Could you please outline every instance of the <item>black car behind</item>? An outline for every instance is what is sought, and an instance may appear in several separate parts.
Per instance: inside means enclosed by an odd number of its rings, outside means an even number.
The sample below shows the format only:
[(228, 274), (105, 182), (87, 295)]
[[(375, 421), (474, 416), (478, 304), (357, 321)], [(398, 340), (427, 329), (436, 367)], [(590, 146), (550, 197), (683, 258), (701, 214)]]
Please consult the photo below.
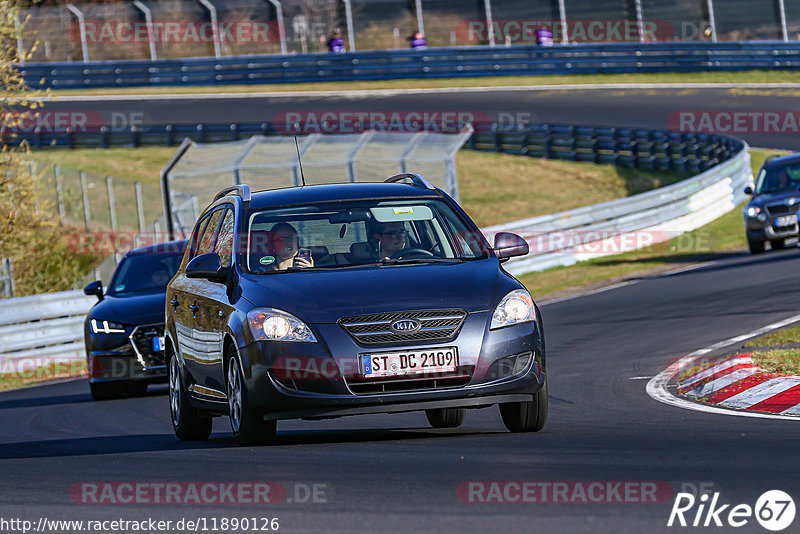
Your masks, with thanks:
[(99, 299), (87, 316), (84, 328), (91, 395), (97, 400), (144, 392), (150, 383), (167, 381), (163, 346), (166, 285), (176, 273), (186, 248), (186, 241), (174, 241), (131, 250), (123, 256), (113, 275), (108, 290), (104, 295), (101, 281), (90, 282), (83, 291), (88, 295), (96, 295)]

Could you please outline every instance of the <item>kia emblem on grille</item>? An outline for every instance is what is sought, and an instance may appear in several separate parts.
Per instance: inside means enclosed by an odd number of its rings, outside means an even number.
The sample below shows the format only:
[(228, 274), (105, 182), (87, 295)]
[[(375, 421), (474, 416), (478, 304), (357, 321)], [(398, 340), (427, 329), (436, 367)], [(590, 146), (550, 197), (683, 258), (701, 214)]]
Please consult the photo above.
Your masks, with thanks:
[(400, 319), (402, 320), (397, 320), (390, 324), (390, 328), (393, 332), (403, 334), (409, 334), (414, 333), (420, 330), (421, 324), (418, 320), (412, 319)]

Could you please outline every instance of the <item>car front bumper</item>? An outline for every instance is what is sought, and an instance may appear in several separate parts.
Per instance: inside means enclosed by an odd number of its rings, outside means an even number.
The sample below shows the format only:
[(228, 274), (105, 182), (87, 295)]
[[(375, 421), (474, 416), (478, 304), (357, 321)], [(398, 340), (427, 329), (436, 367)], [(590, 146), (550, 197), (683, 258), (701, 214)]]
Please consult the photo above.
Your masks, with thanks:
[[(490, 312), (470, 313), (455, 339), (445, 342), (379, 346), (360, 346), (337, 324), (311, 325), (319, 341), (315, 343), (296, 343), (256, 341), (240, 349), (239, 354), (242, 359), (249, 406), (264, 414), (266, 419), (314, 418), (371, 413), (385, 413), (449, 407), (481, 407), (503, 402), (531, 401), (546, 381), (544, 345), (539, 323), (527, 323), (490, 331), (486, 326), (490, 318)], [(360, 374), (359, 354), (442, 348), (457, 347), (459, 358), (459, 372), (419, 378), (411, 377), (376, 379), (368, 380), (367, 389), (363, 387), (365, 380)], [(527, 365), (514, 374), (514, 363), (518, 356), (530, 354)], [(287, 362), (296, 362), (290, 368), (295, 374), (287, 373)]]

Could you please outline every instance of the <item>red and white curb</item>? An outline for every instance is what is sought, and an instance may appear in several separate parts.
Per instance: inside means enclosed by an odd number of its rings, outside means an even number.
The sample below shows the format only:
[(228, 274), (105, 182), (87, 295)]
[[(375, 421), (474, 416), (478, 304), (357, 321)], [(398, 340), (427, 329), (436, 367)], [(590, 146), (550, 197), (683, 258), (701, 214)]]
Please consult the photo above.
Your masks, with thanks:
[[(723, 388), (742, 380), (754, 380), (758, 373), (745, 370), (755, 367), (748, 355), (742, 355), (715, 360), (709, 364), (706, 355), (713, 352), (800, 322), (800, 313), (747, 333), (721, 341), (683, 357), (650, 379), (646, 387), (646, 393), (656, 401), (679, 408), (712, 414), (767, 419), (778, 419), (800, 421), (800, 410), (797, 402), (790, 406), (789, 396), (795, 395), (794, 387), (800, 384), (800, 377), (780, 377), (763, 372), (761, 374), (763, 379), (749, 388), (749, 382), (741, 382), (742, 389), (734, 392), (732, 388), (723, 392)], [(727, 381), (733, 380), (723, 387), (724, 381), (719, 381), (705, 389), (705, 394), (717, 401), (739, 402), (751, 409), (733, 408), (719, 402), (715, 404), (698, 402), (680, 394), (675, 389), (675, 385), (686, 387), (687, 393), (703, 386), (723, 377), (717, 374), (727, 371), (732, 375)], [(794, 381), (791, 386), (773, 395), (772, 385), (787, 379)], [(770, 404), (774, 410), (781, 408), (778, 412), (758, 411), (753, 407), (763, 408)], [(766, 384), (751, 392), (749, 390), (760, 384)], [(742, 393), (746, 393), (743, 397), (733, 398)], [(722, 398), (726, 393), (731, 393), (728, 397)], [(759, 396), (753, 403), (753, 396)], [(764, 402), (772, 398), (770, 403)]]
[(795, 416), (800, 416), (800, 376), (785, 376), (767, 372), (755, 364), (749, 353), (727, 358), (700, 368), (693, 368), (681, 374), (678, 384), (677, 393), (687, 398), (708, 404), (741, 410)]

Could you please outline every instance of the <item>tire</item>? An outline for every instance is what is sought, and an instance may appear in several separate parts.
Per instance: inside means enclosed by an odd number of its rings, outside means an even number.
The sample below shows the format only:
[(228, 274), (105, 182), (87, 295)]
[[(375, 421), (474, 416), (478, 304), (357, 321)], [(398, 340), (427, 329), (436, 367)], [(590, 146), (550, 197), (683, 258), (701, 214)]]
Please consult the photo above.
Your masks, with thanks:
[(511, 432), (538, 432), (543, 428), (547, 420), (548, 408), (548, 401), (547, 381), (536, 394), (533, 401), (500, 404), (499, 408), (504, 425)]
[(264, 421), (263, 416), (255, 411), (249, 406), (246, 389), (243, 382), (243, 375), (238, 358), (234, 354), (229, 358), (226, 370), (226, 382), (229, 410), (229, 416), (234, 437), (241, 446), (264, 445), (275, 441), (277, 426), (277, 421)]
[(785, 240), (783, 239), (779, 239), (777, 240), (772, 240), (770, 241), (772, 249), (774, 250), (778, 250), (785, 249)]
[(749, 248), (751, 254), (756, 254), (763, 253), (765, 248), (765, 241), (758, 241), (748, 240), (748, 244)]
[(170, 411), (173, 428), (176, 435), (181, 441), (195, 441), (207, 439), (211, 433), (213, 420), (209, 417), (200, 417), (196, 409), (191, 406), (188, 395), (185, 390), (182, 383), (176, 355), (172, 353), (169, 358), (168, 374), (169, 378), (169, 391)]
[(460, 426), (464, 421), (466, 410), (465, 408), (444, 408), (440, 409), (432, 409), (424, 410), (428, 421), (433, 428), (455, 428)]
[(118, 398), (122, 395), (124, 386), (120, 384), (110, 383), (94, 383), (90, 382), (89, 385), (91, 395), (94, 401), (108, 400)]

